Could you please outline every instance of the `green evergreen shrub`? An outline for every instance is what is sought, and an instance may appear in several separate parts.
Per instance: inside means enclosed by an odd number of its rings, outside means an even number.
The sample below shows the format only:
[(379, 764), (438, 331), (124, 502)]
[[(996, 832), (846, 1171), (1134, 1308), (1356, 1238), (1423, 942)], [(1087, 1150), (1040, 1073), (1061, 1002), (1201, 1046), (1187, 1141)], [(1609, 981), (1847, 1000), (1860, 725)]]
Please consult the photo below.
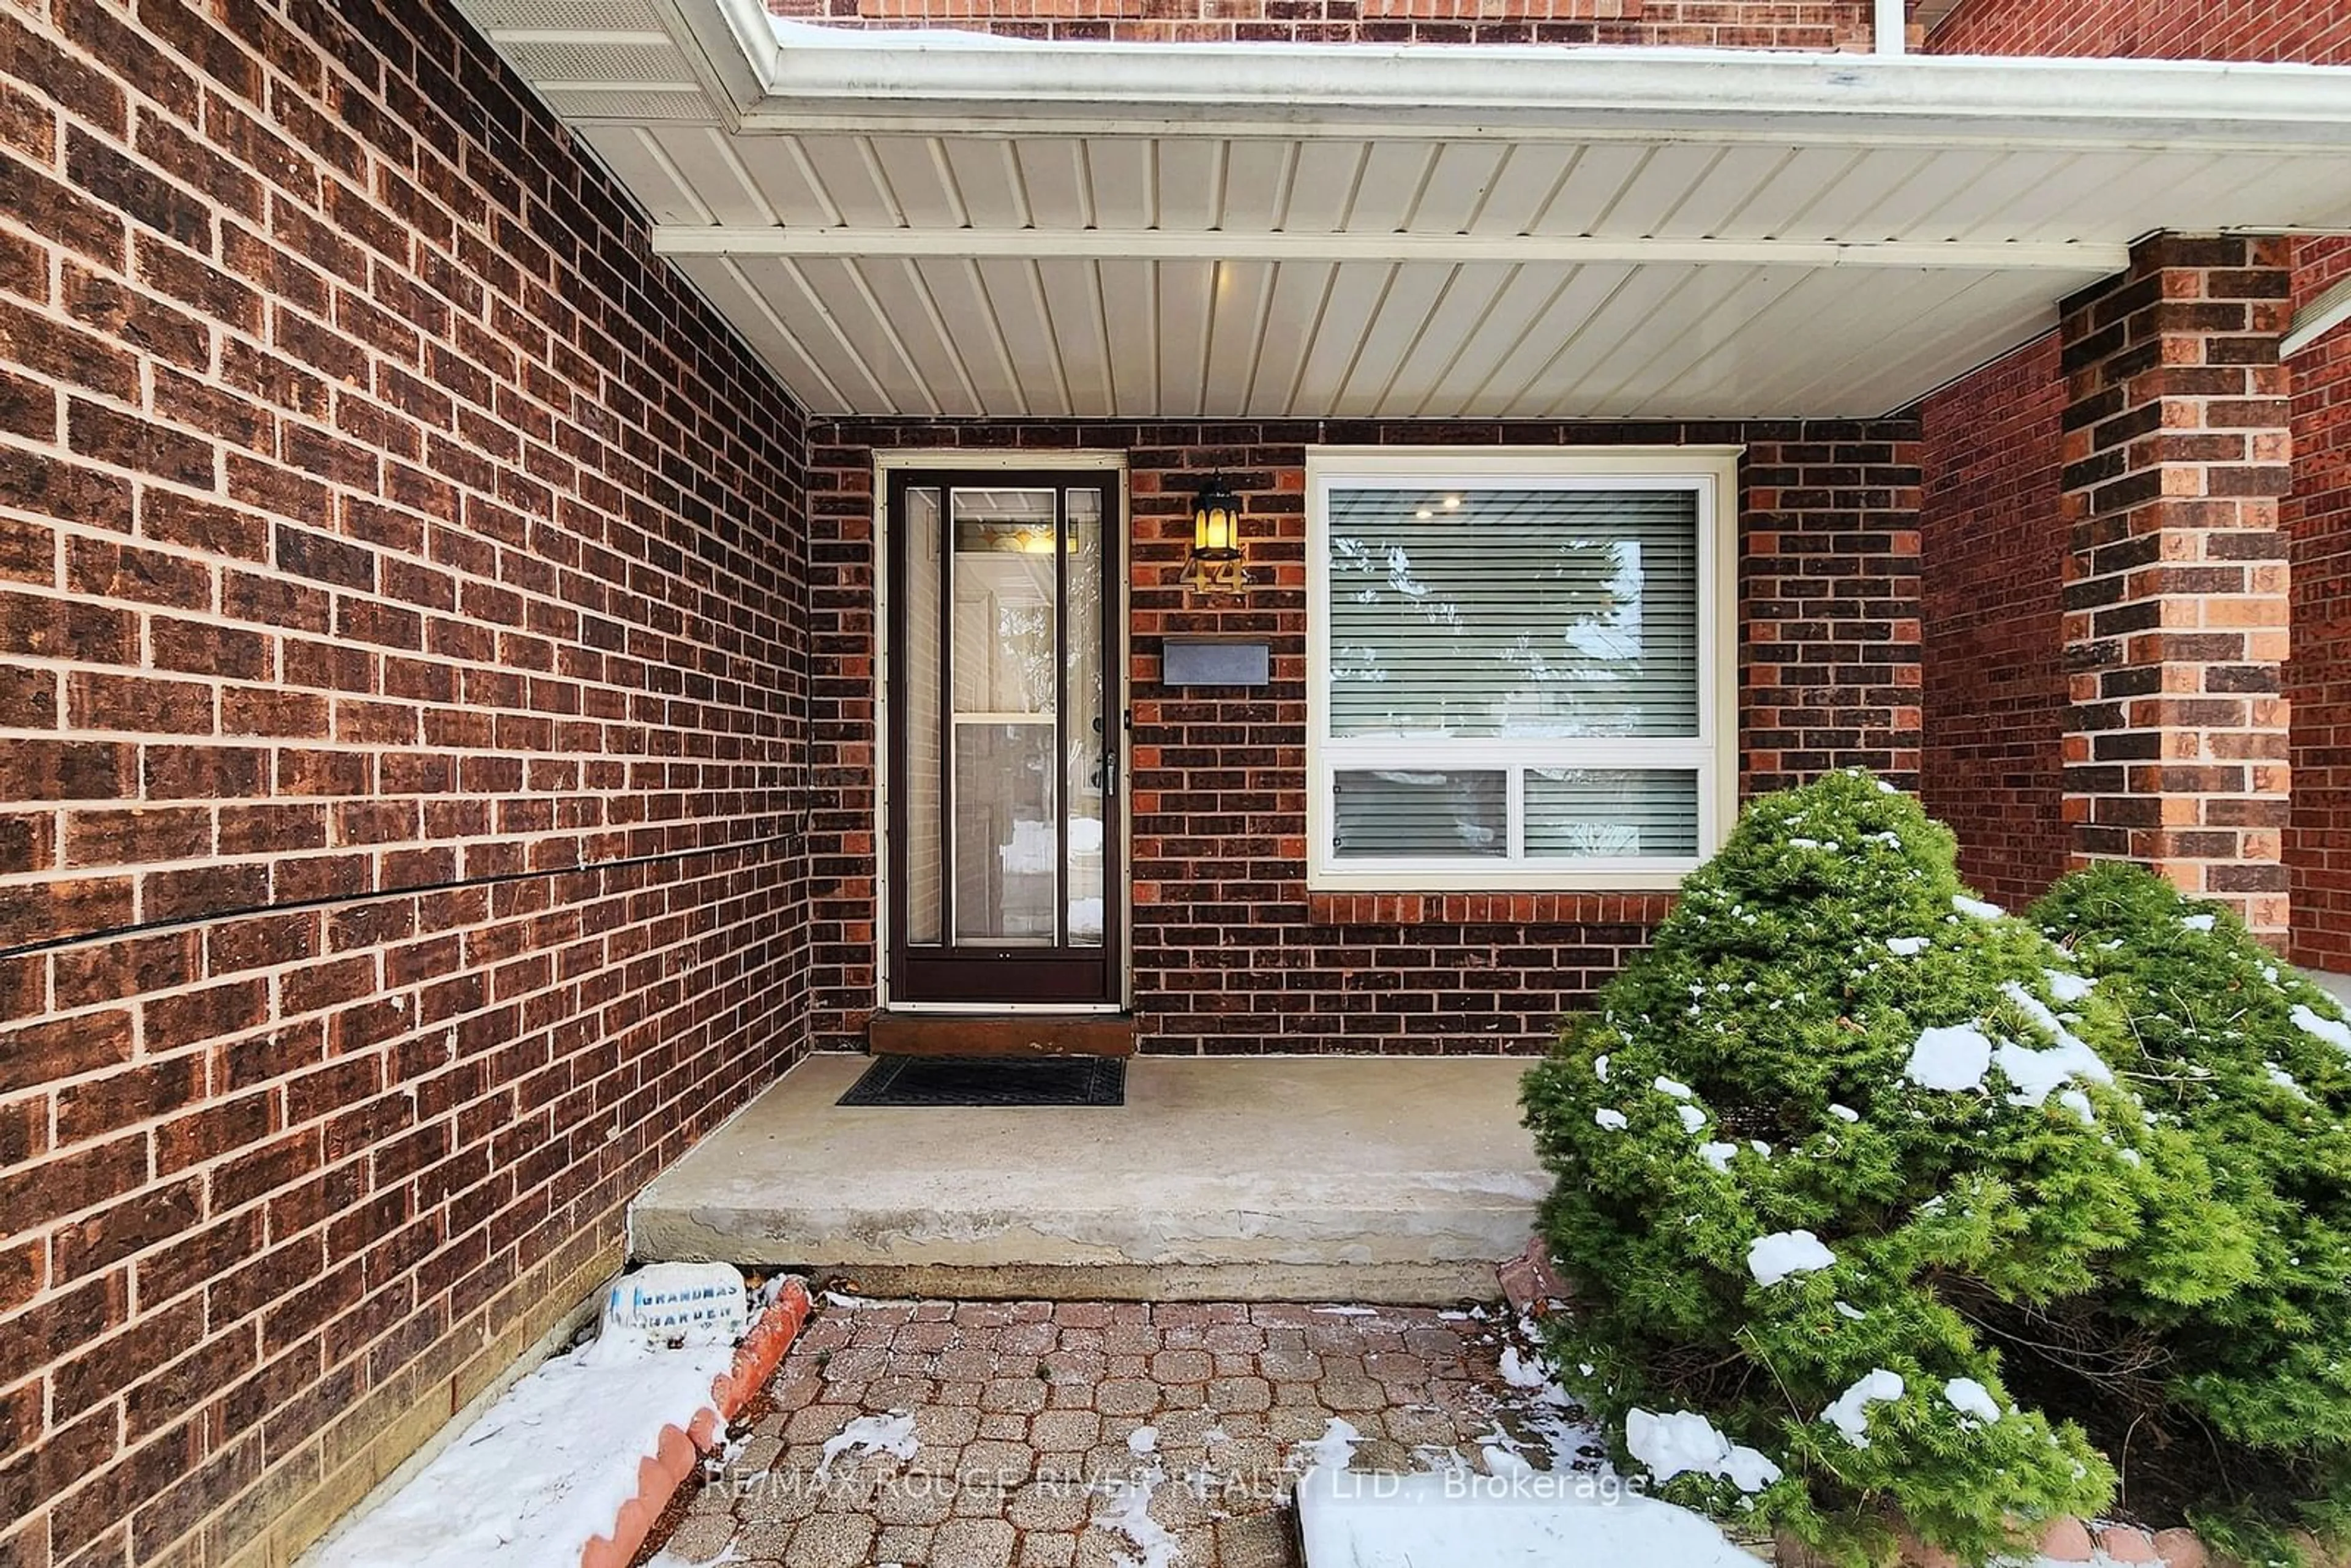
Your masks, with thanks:
[[(1691, 878), (1656, 937), (1528, 1076), (1523, 1099), (1540, 1151), (1560, 1177), (1542, 1222), (1579, 1301), (1549, 1329), (1564, 1380), (1605, 1426), (1627, 1470), (1650, 1475), (1666, 1497), (1797, 1534), (1848, 1563), (1886, 1561), (1897, 1521), (1971, 1562), (2013, 1547), (2048, 1517), (2106, 1508), (2117, 1479), (2072, 1397), (2080, 1388), (2119, 1389), (2159, 1410), (2174, 1343), (2198, 1342), (2213, 1379), (2195, 1418), (2214, 1423), (2278, 1357), (2260, 1351), (2232, 1362), (2244, 1317), (2266, 1314), (2275, 1348), (2320, 1321), (2319, 1297), (2344, 1285), (2340, 1256), (2285, 1240), (2283, 1209), (2245, 1201), (2251, 1160), (2210, 1149), (2212, 1123), (2190, 1118), (2137, 1042), (2143, 1000), (2123, 977), (2134, 944), (2071, 950), (1968, 896), (1957, 879), (1952, 839), (1902, 793), (1848, 772), (1753, 803), (1723, 851)], [(2310, 1418), (2340, 1422), (2340, 1317), (2289, 1396)], [(2341, 1135), (2343, 1061), (2258, 1051), (2294, 1071)], [(2294, 1419), (2264, 1393), (2240, 1429), (2281, 1434)], [(2264, 1282), (2282, 1256), (2304, 1258), (2298, 1295)], [(2169, 928), (2224, 946), (2242, 933), (2182, 927), (2173, 908)], [(2316, 1021), (2340, 1021), (2324, 997), (2293, 993)]]
[(2192, 1136), (2212, 1169), (2218, 1193), (2252, 1239), (2256, 1269), (2243, 1284), (2190, 1312), (2126, 1288), (2079, 1302), (2067, 1330), (2085, 1343), (2145, 1344), (2146, 1353), (2119, 1366), (2057, 1364), (2055, 1384), (2092, 1405), (2092, 1427), (2124, 1469), (2129, 1501), (2147, 1491), (2179, 1500), (2210, 1536), (2255, 1562), (2284, 1552), (2283, 1531), (2299, 1524), (2335, 1542), (2351, 1540), (2351, 1030), (2332, 998), (2281, 963), (2224, 907), (2185, 901), (2168, 883), (2135, 867), (2108, 864), (2069, 875), (2030, 913), (2127, 1022), (2116, 1062), (2159, 1122)]

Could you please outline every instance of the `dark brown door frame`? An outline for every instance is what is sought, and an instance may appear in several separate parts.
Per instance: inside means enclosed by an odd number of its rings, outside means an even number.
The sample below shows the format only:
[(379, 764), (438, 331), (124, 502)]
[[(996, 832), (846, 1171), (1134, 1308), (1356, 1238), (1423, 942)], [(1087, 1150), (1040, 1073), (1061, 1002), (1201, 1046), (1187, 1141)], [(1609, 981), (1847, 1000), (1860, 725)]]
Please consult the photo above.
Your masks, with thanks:
[[(1100, 1008), (1123, 1002), (1124, 833), (1123, 653), (1124, 505), (1123, 472), (1107, 466), (1034, 469), (890, 468), (884, 493), (889, 649), (888, 842), (884, 865), (889, 936), (887, 994), (891, 1005), (951, 1004)], [(1102, 741), (1109, 760), (1103, 826), (1103, 932), (1100, 949), (1075, 947), (1066, 942), (1069, 812), (1065, 784), (1066, 747), (1057, 747), (1058, 923), (1064, 940), (1053, 947), (956, 943), (952, 918), (953, 861), (942, 867), (949, 904), (938, 947), (914, 947), (909, 942), (909, 751), (903, 738), (910, 678), (905, 507), (909, 490), (936, 488), (940, 493), (942, 540), (942, 626), (940, 668), (929, 674), (940, 685), (941, 810), (953, 816), (953, 693), (947, 676), (953, 651), (950, 567), (954, 551), (952, 492), (957, 488), (1050, 489), (1056, 494), (1056, 538), (1066, 538), (1068, 491), (1091, 490), (1101, 496), (1102, 539), (1101, 649)], [(1055, 551), (1056, 602), (1066, 603), (1067, 551)], [(1067, 653), (1057, 670), (1057, 714), (1067, 719)], [(1078, 632), (1062, 619), (1063, 649)]]

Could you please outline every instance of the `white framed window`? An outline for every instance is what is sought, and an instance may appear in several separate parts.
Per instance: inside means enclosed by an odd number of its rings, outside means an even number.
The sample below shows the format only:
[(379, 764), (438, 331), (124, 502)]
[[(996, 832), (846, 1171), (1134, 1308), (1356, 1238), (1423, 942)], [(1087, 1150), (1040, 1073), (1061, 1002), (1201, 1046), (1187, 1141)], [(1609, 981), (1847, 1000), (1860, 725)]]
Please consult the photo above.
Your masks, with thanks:
[(1719, 847), (1736, 811), (1736, 447), (1314, 451), (1307, 459), (1309, 887), (1334, 891), (1641, 890), (1671, 887)]

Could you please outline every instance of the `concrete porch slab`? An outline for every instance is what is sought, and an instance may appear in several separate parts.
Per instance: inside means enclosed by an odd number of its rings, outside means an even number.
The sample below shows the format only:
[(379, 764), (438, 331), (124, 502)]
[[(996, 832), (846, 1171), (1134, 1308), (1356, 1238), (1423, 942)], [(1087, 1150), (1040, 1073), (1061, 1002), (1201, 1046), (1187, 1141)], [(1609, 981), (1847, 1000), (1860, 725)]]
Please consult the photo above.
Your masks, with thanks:
[(632, 1251), (645, 1260), (705, 1260), (795, 1267), (852, 1280), (867, 1293), (1006, 1298), (1443, 1302), (1495, 1295), (1495, 1265), (1522, 1250), (1548, 1182), (1519, 1119), (1516, 1087), (1528, 1062), (1506, 1059), (1137, 1058), (1129, 1068), (1127, 1104), (1119, 1108), (844, 1109), (832, 1103), (869, 1064), (862, 1055), (810, 1057), (650, 1186), (632, 1208)]

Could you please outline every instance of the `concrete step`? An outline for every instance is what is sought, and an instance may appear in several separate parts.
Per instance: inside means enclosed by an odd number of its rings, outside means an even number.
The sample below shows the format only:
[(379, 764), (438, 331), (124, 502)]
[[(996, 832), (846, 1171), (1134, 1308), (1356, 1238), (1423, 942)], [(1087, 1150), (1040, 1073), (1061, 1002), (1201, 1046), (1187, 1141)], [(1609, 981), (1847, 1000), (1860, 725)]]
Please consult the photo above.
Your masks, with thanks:
[(1132, 1057), (1136, 1051), (1136, 1026), (1131, 1016), (1097, 1014), (1048, 1015), (1038, 1014), (972, 1015), (883, 1011), (873, 1015), (868, 1025), (868, 1048), (875, 1055), (1037, 1056), (1072, 1055), (1108, 1057)]
[(1495, 1266), (1522, 1251), (1548, 1183), (1518, 1116), (1517, 1084), (1525, 1062), (1499, 1059), (1260, 1058), (1209, 1060), (1139, 1057), (1129, 1066), (1128, 1104), (1115, 1108), (843, 1108), (833, 1103), (867, 1064), (862, 1056), (821, 1053), (806, 1061), (653, 1184), (632, 1207), (633, 1252), (643, 1260), (718, 1260), (801, 1269), (877, 1293), (973, 1299), (1332, 1301), (1434, 1304), (1496, 1297)]

